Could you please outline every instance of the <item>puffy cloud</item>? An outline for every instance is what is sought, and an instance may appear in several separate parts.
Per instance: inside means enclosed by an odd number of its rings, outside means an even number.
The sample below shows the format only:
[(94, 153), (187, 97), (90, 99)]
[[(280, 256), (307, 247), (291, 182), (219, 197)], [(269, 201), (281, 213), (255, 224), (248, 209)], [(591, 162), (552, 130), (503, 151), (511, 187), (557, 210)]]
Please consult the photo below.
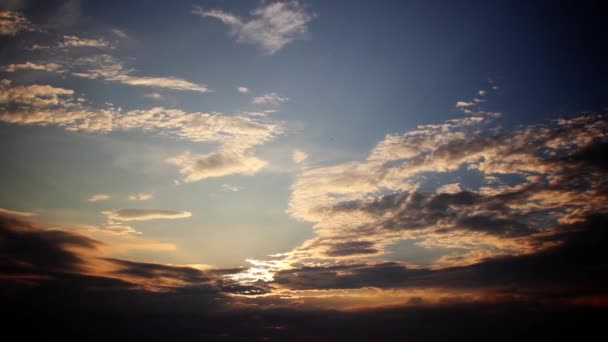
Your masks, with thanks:
[(119, 209), (121, 210), (107, 211), (102, 212), (109, 220), (124, 221), (142, 221), (158, 219), (172, 219), (187, 218), (192, 216), (191, 212), (185, 211), (164, 210), (152, 209)]
[(0, 10), (0, 35), (14, 35), (21, 31), (33, 31), (34, 28), (30, 21), (21, 13), (9, 10)]
[(289, 98), (280, 96), (280, 95), (274, 92), (270, 92), (261, 96), (253, 97), (252, 102), (253, 104), (277, 106), (289, 100)]
[(302, 163), (308, 159), (308, 155), (307, 153), (303, 151), (298, 149), (294, 149), (292, 153), (292, 159), (294, 162), (294, 163), (298, 164)]
[(134, 193), (129, 195), (128, 198), (129, 200), (138, 201), (144, 201), (149, 200), (153, 198), (153, 194), (151, 193), (146, 192), (143, 192), (139, 193)]
[(292, 41), (305, 38), (308, 33), (308, 24), (315, 16), (308, 12), (296, 1), (290, 1), (288, 2), (279, 2), (262, 4), (251, 12), (251, 18), (247, 20), (221, 10), (215, 9), (208, 10), (198, 6), (193, 7), (192, 13), (205, 17), (215, 18), (230, 27), (232, 35), (236, 37), (238, 42), (260, 45), (268, 54), (273, 54)]
[(456, 103), (456, 107), (461, 108), (466, 107), (470, 107), (476, 104), (475, 103), (474, 101), (466, 102), (468, 101), (459, 101)]
[(111, 197), (111, 195), (107, 194), (94, 194), (87, 200), (90, 202), (95, 202), (109, 200)]
[(243, 86), (239, 86), (237, 89), (239, 93), (248, 93), (249, 91), (249, 89), (248, 88)]

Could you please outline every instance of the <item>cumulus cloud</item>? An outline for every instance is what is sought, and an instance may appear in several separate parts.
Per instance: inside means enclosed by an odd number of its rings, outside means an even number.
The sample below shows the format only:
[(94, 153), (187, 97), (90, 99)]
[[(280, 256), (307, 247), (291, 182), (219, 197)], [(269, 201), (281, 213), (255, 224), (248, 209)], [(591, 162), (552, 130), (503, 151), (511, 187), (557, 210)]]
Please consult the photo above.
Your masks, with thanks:
[(14, 35), (21, 31), (33, 31), (34, 28), (30, 21), (21, 13), (9, 10), (0, 10), (0, 35)]
[(142, 221), (158, 219), (172, 219), (187, 218), (192, 216), (191, 212), (185, 211), (164, 210), (150, 209), (119, 209), (121, 210), (107, 211), (102, 212), (109, 220), (124, 221)]
[(107, 194), (94, 194), (87, 200), (90, 202), (95, 202), (109, 200), (111, 197), (111, 195)]
[(249, 89), (248, 88), (243, 86), (239, 86), (237, 89), (239, 93), (248, 93), (249, 91)]
[(314, 17), (314, 15), (306, 11), (305, 8), (296, 1), (286, 1), (288, 2), (263, 3), (252, 11), (249, 19), (241, 18), (233, 14), (217, 9), (206, 9), (199, 6), (194, 6), (191, 12), (204, 18), (208, 17), (217, 19), (226, 25), (230, 28), (230, 33), (241, 43), (255, 44), (261, 46), (268, 54), (274, 54), (286, 45), (296, 40), (306, 38), (308, 34), (308, 24)]
[(141, 192), (139, 193), (134, 193), (129, 195), (128, 198), (129, 200), (138, 201), (144, 201), (149, 200), (153, 198), (153, 194), (148, 192)]
[(294, 162), (294, 163), (298, 164), (302, 163), (308, 159), (308, 155), (307, 153), (303, 151), (298, 149), (294, 149), (292, 153), (292, 159)]
[(252, 98), (252, 102), (253, 104), (262, 105), (266, 105), (277, 106), (289, 100), (289, 98), (280, 96), (280, 95), (274, 92), (270, 92), (272, 93), (268, 93), (261, 96), (254, 97)]

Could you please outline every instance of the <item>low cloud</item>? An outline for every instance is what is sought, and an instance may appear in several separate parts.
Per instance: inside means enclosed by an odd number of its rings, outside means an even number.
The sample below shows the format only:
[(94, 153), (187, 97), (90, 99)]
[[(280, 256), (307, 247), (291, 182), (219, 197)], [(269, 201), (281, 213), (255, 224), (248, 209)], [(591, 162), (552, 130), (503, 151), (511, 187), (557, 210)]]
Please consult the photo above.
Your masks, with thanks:
[(142, 221), (160, 219), (174, 219), (187, 218), (192, 216), (191, 212), (185, 211), (164, 210), (150, 209), (119, 209), (121, 210), (107, 211), (102, 212), (109, 220), (124, 221)]
[(238, 92), (241, 93), (248, 93), (249, 91), (250, 90), (246, 87), (241, 86), (237, 88)]
[(308, 24), (315, 16), (310, 13), (301, 5), (296, 1), (286, 1), (288, 2), (263, 3), (252, 11), (249, 19), (242, 18), (230, 13), (217, 9), (208, 9), (198, 6), (194, 6), (191, 12), (204, 18), (208, 17), (217, 19), (229, 27), (231, 35), (237, 38), (237, 42), (260, 45), (268, 54), (274, 54), (286, 45), (296, 40), (308, 37)]

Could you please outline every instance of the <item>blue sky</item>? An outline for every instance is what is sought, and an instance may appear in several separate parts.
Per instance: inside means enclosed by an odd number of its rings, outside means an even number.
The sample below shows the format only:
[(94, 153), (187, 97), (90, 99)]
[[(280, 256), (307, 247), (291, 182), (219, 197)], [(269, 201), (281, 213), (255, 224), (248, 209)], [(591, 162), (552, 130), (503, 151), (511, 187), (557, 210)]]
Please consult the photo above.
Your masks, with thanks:
[[(570, 168), (560, 158), (577, 161), (606, 139), (606, 72), (601, 21), (585, 19), (591, 6), (545, 2), (335, 1), (123, 1), (117, 2), (51, 1), (47, 2), (9, 1), (2, 7), (0, 47), (0, 142), (5, 160), (0, 171), (0, 214), (43, 222), (51, 228), (77, 233), (105, 242), (104, 256), (134, 261), (208, 268), (244, 268), (231, 279), (242, 282), (272, 281), (273, 274), (303, 267), (395, 262), (408, 267), (437, 269), (475, 264), (487, 258), (517, 257), (554, 247), (539, 237), (554, 234), (554, 225), (581, 222), (592, 213), (602, 211), (603, 174), (590, 166), (589, 179), (567, 183)], [(523, 197), (516, 203), (504, 199), (516, 193)]]

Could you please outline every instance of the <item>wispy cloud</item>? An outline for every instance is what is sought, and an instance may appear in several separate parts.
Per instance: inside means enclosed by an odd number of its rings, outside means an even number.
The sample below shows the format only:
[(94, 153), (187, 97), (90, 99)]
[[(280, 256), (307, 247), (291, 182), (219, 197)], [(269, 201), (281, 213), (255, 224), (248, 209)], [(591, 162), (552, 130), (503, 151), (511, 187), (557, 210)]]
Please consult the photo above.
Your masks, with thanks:
[(88, 199), (89, 202), (94, 202), (105, 201), (111, 199), (111, 195), (107, 194), (97, 194), (93, 195), (89, 198)]
[(38, 214), (33, 212), (28, 212), (12, 210), (8, 209), (0, 208), (0, 214), (4, 215), (13, 216), (28, 217), (35, 216)]
[(62, 66), (56, 63), (52, 63), (40, 64), (34, 63), (27, 61), (28, 62), (17, 64), (11, 64), (1, 67), (0, 70), (6, 72), (15, 72), (21, 70), (37, 70), (42, 71), (62, 73), (66, 71)]
[(100, 79), (105, 81), (121, 83), (136, 86), (150, 87), (192, 91), (204, 93), (209, 91), (207, 86), (199, 84), (176, 77), (136, 76), (133, 69), (125, 69), (122, 63), (110, 55), (106, 54), (102, 54), (78, 59), (75, 64), (81, 68), (81, 71), (72, 72), (72, 75), (92, 79)]
[(240, 187), (237, 186), (232, 184), (222, 184), (222, 188), (228, 191), (236, 192), (240, 191)]
[(281, 96), (277, 93), (273, 92), (262, 95), (254, 97), (252, 99), (252, 104), (265, 105), (277, 106), (282, 103), (286, 102), (290, 99), (289, 98)]
[(192, 216), (191, 212), (185, 211), (164, 210), (152, 209), (119, 209), (121, 210), (110, 211), (106, 211), (102, 212), (109, 220), (124, 221), (142, 221), (160, 219), (172, 219), (187, 218)]
[(142, 192), (140, 193), (134, 193), (129, 195), (128, 198), (129, 200), (136, 201), (144, 201), (149, 200), (153, 198), (153, 194), (148, 192)]
[(103, 38), (84, 38), (72, 35), (63, 35), (63, 41), (57, 45), (62, 48), (77, 47), (87, 47), (104, 48), (108, 48), (112, 47), (110, 42)]
[(303, 6), (296, 1), (289, 1), (287, 2), (263, 3), (251, 12), (251, 17), (248, 19), (241, 18), (233, 14), (217, 9), (206, 9), (199, 6), (193, 6), (192, 13), (205, 17), (211, 17), (219, 20), (230, 28), (231, 35), (235, 36), (238, 42), (259, 45), (269, 54), (274, 54), (287, 44), (293, 42), (294, 40), (306, 38), (308, 34), (308, 24), (314, 17), (314, 15), (305, 10)]
[(163, 95), (157, 92), (151, 92), (153, 93), (148, 93), (144, 95), (147, 99), (148, 98), (156, 100), (162, 100), (164, 99)]

